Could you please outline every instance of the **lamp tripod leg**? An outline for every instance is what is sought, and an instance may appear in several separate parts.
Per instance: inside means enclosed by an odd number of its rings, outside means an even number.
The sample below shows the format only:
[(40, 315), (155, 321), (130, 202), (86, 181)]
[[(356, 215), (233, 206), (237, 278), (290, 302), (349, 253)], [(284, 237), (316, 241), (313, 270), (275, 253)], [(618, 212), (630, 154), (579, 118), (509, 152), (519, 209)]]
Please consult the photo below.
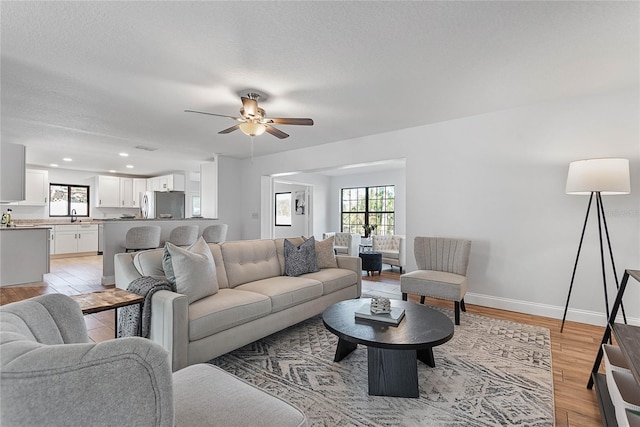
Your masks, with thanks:
[[(616, 289), (619, 289), (619, 282), (615, 265), (610, 239), (609, 233), (602, 201), (600, 193), (597, 193), (597, 198), (600, 200), (599, 205), (601, 210), (602, 220), (604, 227), (612, 268), (615, 282), (616, 286)], [(620, 307), (622, 312), (624, 323), (627, 324), (627, 320), (625, 310), (621, 300)], [(606, 318), (609, 319), (609, 316)], [(604, 263), (604, 259), (602, 262)]]
[(573, 285), (578, 262), (582, 246), (587, 223), (593, 198), (593, 193), (592, 191), (589, 201), (582, 230), (581, 236), (578, 248), (573, 270), (569, 289), (567, 299), (564, 310), (560, 332), (562, 333), (565, 321)]

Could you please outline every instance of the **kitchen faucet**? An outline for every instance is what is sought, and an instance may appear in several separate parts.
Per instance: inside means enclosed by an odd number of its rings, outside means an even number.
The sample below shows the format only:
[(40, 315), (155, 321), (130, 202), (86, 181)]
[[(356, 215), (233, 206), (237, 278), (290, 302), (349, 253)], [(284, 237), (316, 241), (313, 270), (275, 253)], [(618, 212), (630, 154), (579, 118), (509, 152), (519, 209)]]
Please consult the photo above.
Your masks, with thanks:
[(76, 209), (72, 209), (71, 212), (71, 221), (72, 223), (77, 221), (77, 214)]

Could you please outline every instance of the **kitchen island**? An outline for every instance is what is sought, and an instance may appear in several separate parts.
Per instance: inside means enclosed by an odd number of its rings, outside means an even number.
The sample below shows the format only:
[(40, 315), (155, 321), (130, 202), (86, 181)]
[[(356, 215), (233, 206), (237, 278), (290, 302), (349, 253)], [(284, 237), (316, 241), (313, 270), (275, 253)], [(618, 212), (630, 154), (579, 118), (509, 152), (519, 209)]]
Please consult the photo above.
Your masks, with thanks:
[(43, 282), (43, 275), (50, 272), (50, 235), (51, 227), (45, 226), (30, 226), (26, 227), (0, 227), (0, 286), (39, 282)]
[(171, 230), (178, 226), (187, 225), (198, 225), (199, 229), (199, 235), (201, 235), (204, 229), (208, 226), (221, 223), (218, 220), (205, 218), (173, 219), (121, 219), (104, 219), (102, 223), (103, 231), (103, 241), (101, 245), (103, 252), (103, 266), (102, 285), (109, 285), (115, 283), (114, 259), (114, 254), (125, 252), (125, 239), (127, 231), (131, 228), (141, 226), (153, 225), (161, 227), (160, 246), (162, 248), (169, 237)]

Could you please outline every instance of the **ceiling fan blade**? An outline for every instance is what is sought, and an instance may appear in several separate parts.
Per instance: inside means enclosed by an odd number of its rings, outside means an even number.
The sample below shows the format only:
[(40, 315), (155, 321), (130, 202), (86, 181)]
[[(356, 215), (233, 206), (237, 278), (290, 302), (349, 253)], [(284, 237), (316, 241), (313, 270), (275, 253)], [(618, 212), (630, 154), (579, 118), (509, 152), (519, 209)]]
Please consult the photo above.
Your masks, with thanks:
[(218, 134), (227, 134), (232, 132), (240, 128), (238, 123), (237, 125), (235, 125), (226, 129), (219, 131)]
[(310, 126), (314, 124), (313, 120), (309, 118), (267, 118), (266, 121), (267, 123), (271, 123), (289, 125), (305, 125)]
[(247, 116), (255, 117), (258, 111), (258, 105), (256, 100), (245, 97), (241, 97), (241, 98), (243, 105), (244, 114), (249, 115)]
[(199, 111), (191, 110), (184, 110), (184, 112), (195, 113), (214, 116), (230, 118), (234, 120), (240, 121), (244, 121), (244, 119), (237, 117), (213, 113)]
[(276, 128), (269, 125), (265, 125), (266, 131), (267, 132), (281, 139), (283, 139), (289, 137), (289, 135)]

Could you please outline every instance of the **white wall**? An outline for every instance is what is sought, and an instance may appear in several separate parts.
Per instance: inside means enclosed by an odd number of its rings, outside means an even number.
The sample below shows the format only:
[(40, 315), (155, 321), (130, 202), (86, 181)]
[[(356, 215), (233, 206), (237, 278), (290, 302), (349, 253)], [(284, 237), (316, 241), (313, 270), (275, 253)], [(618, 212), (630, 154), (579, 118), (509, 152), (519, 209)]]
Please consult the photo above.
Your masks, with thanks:
[[(404, 235), (406, 232), (406, 197), (405, 190), (406, 186), (405, 177), (405, 169), (396, 169), (372, 173), (341, 175), (332, 177), (330, 182), (329, 193), (329, 228), (325, 231), (340, 231), (341, 197), (341, 189), (354, 187), (375, 186), (394, 185), (395, 197), (395, 234)], [(363, 234), (364, 230), (360, 232)]]
[[(260, 176), (282, 172), (336, 167), (352, 163), (384, 160), (392, 143), (394, 158), (406, 157), (406, 229), (408, 254), (413, 253), (413, 237), (420, 235), (463, 237), (473, 239), (467, 301), (519, 311), (561, 318), (588, 198), (563, 194), (569, 161), (593, 157), (622, 157), (631, 159), (632, 195), (605, 197), (605, 208), (619, 276), (625, 268), (640, 269), (640, 142), (638, 88), (634, 87), (502, 111), (267, 156), (243, 162), (243, 198), (241, 211), (259, 213), (260, 193)], [(570, 307), (569, 319), (594, 322), (603, 320), (592, 314), (605, 312), (595, 223), (591, 225), (583, 247)], [(640, 286), (631, 286), (626, 297), (628, 316), (640, 320)], [(244, 222), (242, 238), (260, 236), (259, 221)], [(415, 269), (414, 259), (409, 255), (408, 271)], [(615, 286), (610, 284), (610, 301)]]

